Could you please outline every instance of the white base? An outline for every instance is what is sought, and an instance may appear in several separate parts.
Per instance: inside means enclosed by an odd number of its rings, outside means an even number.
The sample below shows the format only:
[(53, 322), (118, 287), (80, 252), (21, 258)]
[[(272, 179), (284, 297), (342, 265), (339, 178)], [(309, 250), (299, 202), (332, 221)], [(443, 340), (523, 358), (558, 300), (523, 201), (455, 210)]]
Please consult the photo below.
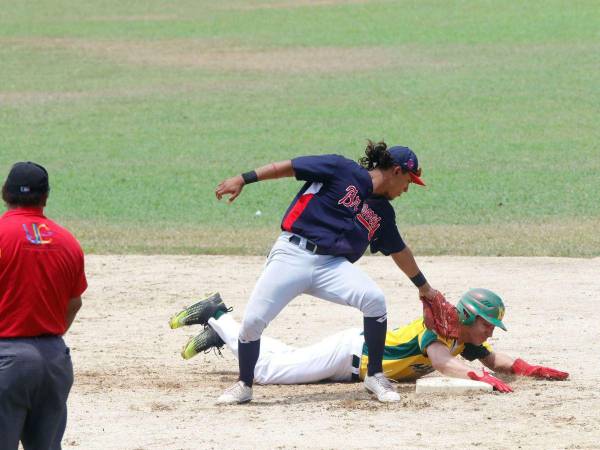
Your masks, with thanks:
[(443, 392), (460, 394), (464, 393), (475, 392), (492, 391), (493, 387), (489, 384), (479, 381), (456, 378), (442, 377), (426, 377), (428, 378), (418, 379), (416, 383), (416, 394), (427, 393), (436, 393)]

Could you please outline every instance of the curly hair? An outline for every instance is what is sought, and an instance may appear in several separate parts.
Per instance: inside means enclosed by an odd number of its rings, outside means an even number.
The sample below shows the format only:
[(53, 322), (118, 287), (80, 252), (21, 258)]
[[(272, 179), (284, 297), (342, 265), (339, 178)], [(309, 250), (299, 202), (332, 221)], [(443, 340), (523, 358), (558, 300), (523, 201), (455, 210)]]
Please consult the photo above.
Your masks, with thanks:
[(377, 168), (385, 170), (393, 166), (394, 164), (391, 156), (387, 150), (387, 144), (382, 141), (375, 143), (371, 140), (367, 140), (367, 146), (365, 150), (365, 157), (361, 157), (358, 162), (363, 167), (368, 170), (371, 170)]

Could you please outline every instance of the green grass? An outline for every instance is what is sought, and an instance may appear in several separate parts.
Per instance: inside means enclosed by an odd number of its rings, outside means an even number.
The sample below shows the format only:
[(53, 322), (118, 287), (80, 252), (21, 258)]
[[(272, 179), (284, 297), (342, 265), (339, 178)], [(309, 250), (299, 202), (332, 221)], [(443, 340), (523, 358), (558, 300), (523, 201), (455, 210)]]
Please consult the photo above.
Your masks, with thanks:
[(303, 2), (283, 1), (6, 2), (0, 0), (0, 174), (6, 174), (12, 161), (33, 159), (49, 167), (53, 188), (47, 214), (71, 227), (88, 251), (106, 253), (263, 253), (277, 234), (278, 221), (300, 184), (289, 179), (251, 185), (233, 205), (216, 202), (212, 191), (221, 179), (268, 162), (303, 154), (335, 152), (357, 159), (368, 137), (411, 146), (420, 157), (428, 188), (415, 188), (395, 203), (400, 228), (418, 254), (454, 254), (598, 256), (600, 251), (597, 229), (600, 224), (600, 134), (597, 122), (600, 97), (598, 12), (594, 2), (534, 1), (530, 2), (442, 1)]

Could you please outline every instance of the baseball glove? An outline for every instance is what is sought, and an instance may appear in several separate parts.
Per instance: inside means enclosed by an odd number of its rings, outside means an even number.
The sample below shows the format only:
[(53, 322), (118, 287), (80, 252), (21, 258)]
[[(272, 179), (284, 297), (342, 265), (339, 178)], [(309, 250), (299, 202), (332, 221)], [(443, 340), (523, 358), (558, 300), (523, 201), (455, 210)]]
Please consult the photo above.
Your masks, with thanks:
[(453, 305), (446, 300), (442, 293), (438, 291), (432, 300), (425, 297), (420, 297), (423, 304), (423, 313), (425, 326), (440, 336), (457, 339), (459, 337), (460, 325), (458, 313), (454, 305)]

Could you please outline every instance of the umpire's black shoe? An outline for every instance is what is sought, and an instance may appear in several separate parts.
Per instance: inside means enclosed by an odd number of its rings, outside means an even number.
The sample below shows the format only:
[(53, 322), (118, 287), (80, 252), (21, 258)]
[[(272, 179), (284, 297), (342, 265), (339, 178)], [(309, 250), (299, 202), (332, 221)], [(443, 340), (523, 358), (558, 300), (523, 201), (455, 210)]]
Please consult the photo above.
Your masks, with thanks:
[(217, 349), (217, 351), (224, 345), (224, 341), (219, 336), (210, 326), (208, 326), (196, 336), (189, 339), (182, 351), (181, 354), (184, 359), (189, 359), (201, 352), (206, 352), (213, 348)]
[(230, 312), (232, 308), (227, 308), (218, 292), (213, 294), (212, 294), (180, 312), (172, 317), (169, 322), (169, 324), (172, 329), (195, 324), (206, 325), (209, 319), (215, 315), (219, 311), (226, 312)]

